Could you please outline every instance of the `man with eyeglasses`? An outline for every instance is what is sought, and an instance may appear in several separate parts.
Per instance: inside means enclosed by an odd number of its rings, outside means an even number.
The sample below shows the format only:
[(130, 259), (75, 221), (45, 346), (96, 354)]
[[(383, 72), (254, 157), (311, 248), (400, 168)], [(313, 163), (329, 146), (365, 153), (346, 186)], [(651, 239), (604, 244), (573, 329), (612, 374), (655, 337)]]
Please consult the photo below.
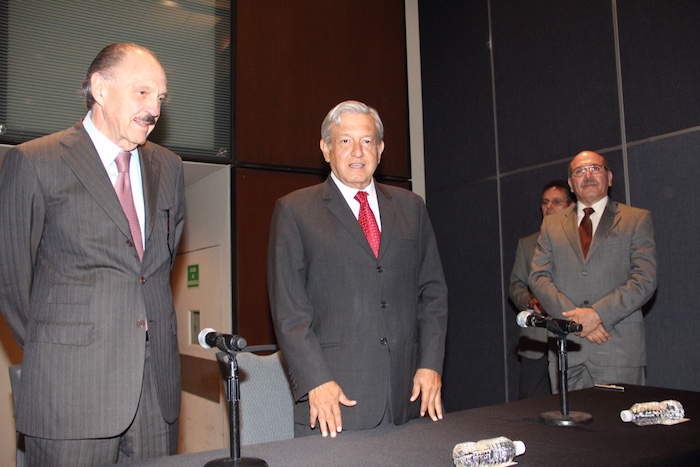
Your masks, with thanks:
[[(569, 336), (568, 357), (568, 389), (575, 390), (593, 386), (597, 383), (616, 383), (641, 385), (645, 383), (644, 369), (646, 362), (644, 321), (641, 309), (656, 290), (656, 249), (651, 212), (610, 200), (607, 194), (613, 178), (605, 157), (591, 151), (582, 151), (570, 162), (568, 183), (578, 200), (575, 205), (543, 220), (529, 280), (530, 288), (549, 315), (555, 318), (572, 320), (584, 326), (582, 331)], [(557, 393), (558, 369), (556, 352), (549, 351), (549, 368), (553, 391)], [(590, 229), (588, 241), (585, 226), (588, 220)]]
[[(548, 369), (547, 350), (548, 333), (546, 329), (534, 327), (521, 328), (518, 349), (520, 360), (519, 399), (523, 399), (551, 393)], [(519, 311), (528, 309), (545, 313), (537, 299), (528, 288), (528, 279), (531, 268), (531, 262), (535, 251), (539, 231), (519, 239), (515, 259), (510, 278), (509, 296)], [(554, 180), (549, 182), (543, 187), (541, 209), (543, 217), (560, 212), (573, 202), (569, 188), (565, 180)]]

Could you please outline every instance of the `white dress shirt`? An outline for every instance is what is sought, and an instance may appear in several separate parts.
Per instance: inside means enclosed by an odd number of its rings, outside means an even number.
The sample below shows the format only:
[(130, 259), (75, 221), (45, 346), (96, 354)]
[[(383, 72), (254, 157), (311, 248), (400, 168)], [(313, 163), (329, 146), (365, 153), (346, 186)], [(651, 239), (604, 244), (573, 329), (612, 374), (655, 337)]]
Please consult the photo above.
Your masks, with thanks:
[(368, 193), (367, 200), (377, 222), (380, 232), (382, 229), (378, 200), (376, 193), (376, 189), (373, 178), (368, 186), (363, 190), (359, 190), (356, 188), (350, 187), (344, 184), (331, 171), (331, 176), (333, 180), (338, 187), (341, 193), (354, 214), (355, 218), (359, 218), (360, 203), (354, 198), (358, 191), (364, 191)]
[[(595, 203), (591, 206), (594, 210), (590, 217), (592, 225), (592, 237), (593, 237), (598, 226), (602, 215), (607, 205), (608, 201), (608, 196), (605, 196), (604, 198)], [(577, 203), (577, 214), (578, 224), (579, 226), (585, 214), (583, 211), (583, 209), (588, 206), (583, 205), (579, 200)]]
[[(113, 186), (115, 185), (118, 175), (118, 170), (116, 162), (116, 157), (123, 150), (97, 129), (91, 119), (91, 111), (89, 111), (82, 122), (95, 147), (109, 177)], [(132, 194), (136, 211), (140, 226), (144, 252), (145, 250), (145, 209), (142, 178), (138, 148), (131, 151), (129, 170), (131, 184)]]

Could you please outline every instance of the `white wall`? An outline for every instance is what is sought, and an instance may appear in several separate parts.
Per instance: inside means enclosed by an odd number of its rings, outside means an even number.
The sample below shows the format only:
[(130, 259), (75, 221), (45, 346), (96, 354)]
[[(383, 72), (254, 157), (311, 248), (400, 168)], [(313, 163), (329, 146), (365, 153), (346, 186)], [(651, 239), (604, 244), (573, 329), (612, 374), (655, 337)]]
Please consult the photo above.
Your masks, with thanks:
[[(232, 293), (231, 280), (231, 231), (230, 166), (186, 163), (186, 170), (192, 174), (196, 170), (211, 173), (186, 187), (187, 207), (185, 229), (178, 253), (178, 257), (171, 279), (178, 322), (178, 341), (181, 354), (216, 361), (216, 349), (205, 350), (197, 344), (193, 344), (190, 326), (190, 310), (198, 310), (200, 314), (200, 329), (209, 327), (221, 332), (229, 333), (232, 329), (231, 314)], [(227, 409), (222, 383), (219, 387), (221, 399), (217, 403), (186, 392), (182, 392), (182, 408), (180, 420), (180, 440), (178, 448), (179, 453), (195, 452), (228, 447), (229, 434)], [(199, 264), (199, 288), (187, 288), (187, 265)]]

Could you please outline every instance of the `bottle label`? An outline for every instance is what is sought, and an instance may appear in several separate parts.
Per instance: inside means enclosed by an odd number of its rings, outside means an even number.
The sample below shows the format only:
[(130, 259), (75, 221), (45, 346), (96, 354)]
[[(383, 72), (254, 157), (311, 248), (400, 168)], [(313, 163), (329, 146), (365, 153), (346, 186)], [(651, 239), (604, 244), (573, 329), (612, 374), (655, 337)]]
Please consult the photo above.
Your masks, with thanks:
[(684, 419), (676, 420), (665, 420), (660, 422), (659, 424), (666, 425), (673, 425), (685, 422), (690, 420), (687, 418), (682, 418)]

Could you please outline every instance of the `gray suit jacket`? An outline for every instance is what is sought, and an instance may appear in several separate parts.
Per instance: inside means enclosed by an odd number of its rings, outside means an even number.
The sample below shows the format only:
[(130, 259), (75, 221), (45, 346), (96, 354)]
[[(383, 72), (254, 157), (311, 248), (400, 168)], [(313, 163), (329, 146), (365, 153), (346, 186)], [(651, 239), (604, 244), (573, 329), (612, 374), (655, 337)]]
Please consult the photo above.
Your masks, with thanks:
[[(537, 244), (538, 232), (519, 239), (514, 262), (510, 277), (509, 296), (520, 312), (527, 309), (532, 295), (529, 289), (528, 281), (531, 269), (531, 265)], [(544, 356), (547, 351), (548, 332), (545, 328), (528, 327), (520, 329), (520, 335), (518, 353), (521, 357), (532, 359), (538, 359)]]
[[(599, 315), (605, 328), (610, 334), (610, 340), (601, 346), (571, 334), (568, 340), (576, 345), (568, 345), (568, 360), (570, 365), (581, 364), (588, 360), (597, 365), (615, 367), (637, 367), (646, 365), (645, 332), (641, 308), (656, 290), (656, 248), (651, 213), (646, 210), (631, 207), (610, 200), (595, 231), (588, 255), (584, 261), (579, 235), (575, 204), (559, 213), (544, 217), (529, 281), (531, 289), (550, 316), (563, 319), (562, 313), (577, 307), (592, 307)], [(550, 354), (550, 359), (557, 357)]]
[(390, 389), (395, 423), (400, 424), (418, 415), (420, 402), (409, 403), (416, 368), (427, 368), (442, 373), (447, 319), (447, 290), (434, 235), (425, 205), (420, 197), (406, 190), (376, 183), (382, 224), (379, 258), (375, 258), (359, 224), (330, 175), (324, 183), (296, 191), (278, 200), (273, 214), (268, 253), (268, 288), (277, 339), (290, 369), (297, 405), (295, 421), (309, 425), (308, 391), (333, 379), (339, 384), (348, 398), (358, 400), (355, 407), (341, 407), (344, 429), (362, 429), (375, 427), (383, 418)]
[(23, 351), (23, 364), (16, 429), (31, 436), (61, 439), (114, 437), (130, 425), (137, 408), (144, 368), (145, 338), (143, 319), (147, 317), (152, 370), (163, 416), (171, 423), (178, 417), (180, 405), (180, 376), (176, 321), (170, 286), (171, 253), (175, 254), (184, 223), (184, 184), (182, 162), (176, 154), (149, 142), (139, 148), (145, 204), (145, 249), (142, 264), (133, 245), (128, 222), (102, 163), (81, 121), (71, 128), (15, 147), (6, 154), (0, 179), (0, 307)]

